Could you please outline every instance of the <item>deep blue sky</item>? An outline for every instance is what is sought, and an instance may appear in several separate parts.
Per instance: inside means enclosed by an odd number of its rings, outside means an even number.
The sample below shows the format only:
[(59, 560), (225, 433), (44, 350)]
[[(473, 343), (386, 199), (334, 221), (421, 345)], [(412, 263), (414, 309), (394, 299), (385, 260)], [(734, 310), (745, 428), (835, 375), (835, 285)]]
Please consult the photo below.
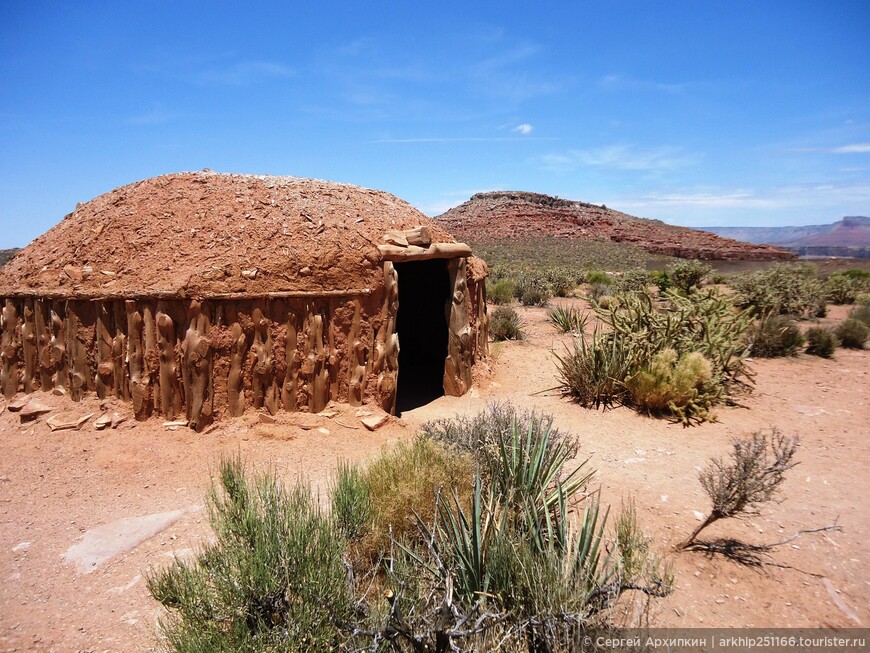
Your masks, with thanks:
[(53, 2), (4, 0), (0, 14), (0, 247), (23, 245), (59, 221), (75, 204), (127, 183), (168, 172), (203, 169), (322, 178), (388, 190), (433, 216), (465, 200), (474, 192), (498, 189), (528, 190), (607, 205), (637, 215), (690, 226), (820, 224), (854, 214), (870, 215), (870, 1), (634, 2), (280, 2)]

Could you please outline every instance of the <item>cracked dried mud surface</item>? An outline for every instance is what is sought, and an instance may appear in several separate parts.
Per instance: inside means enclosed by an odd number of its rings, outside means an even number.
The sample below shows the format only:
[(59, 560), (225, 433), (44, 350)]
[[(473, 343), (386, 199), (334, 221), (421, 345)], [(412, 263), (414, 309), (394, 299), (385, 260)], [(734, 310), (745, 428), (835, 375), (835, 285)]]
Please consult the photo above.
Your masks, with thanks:
[[(0, 651), (130, 651), (155, 649), (159, 607), (146, 592), (144, 573), (171, 561), (173, 555), (187, 556), (210, 534), (202, 503), (211, 475), (222, 457), (240, 454), (252, 464), (273, 466), (289, 483), (303, 476), (324, 495), (338, 459), (366, 460), (388, 442), (411, 437), (424, 420), (478, 411), (487, 401), (511, 399), (518, 405), (553, 413), (558, 427), (576, 432), (582, 442), (581, 457), (589, 457), (604, 499), (617, 511), (621, 500), (635, 497), (640, 522), (676, 573), (676, 590), (669, 598), (651, 604), (652, 623), (671, 626), (770, 626), (851, 627), (870, 624), (870, 557), (865, 543), (870, 539), (870, 513), (867, 508), (870, 422), (870, 351), (839, 350), (834, 361), (810, 357), (755, 361), (756, 389), (741, 408), (720, 408), (718, 422), (688, 429), (621, 409), (604, 412), (585, 410), (547, 390), (555, 385), (551, 352), (569, 341), (544, 322), (544, 309), (523, 309), (529, 339), (497, 346), (492, 374), (463, 398), (443, 397), (371, 432), (360, 426), (351, 408), (339, 406), (335, 417), (280, 413), (275, 424), (262, 423), (253, 410), (199, 435), (185, 428), (170, 430), (158, 419), (138, 424), (130, 417), (115, 430), (94, 431), (91, 421), (79, 431), (50, 431), (44, 417), (24, 425), (0, 403), (0, 524)], [(731, 438), (774, 426), (801, 439), (797, 467), (787, 474), (780, 503), (768, 504), (750, 521), (723, 520), (709, 529), (710, 536), (729, 535), (754, 543), (777, 541), (803, 529), (839, 522), (844, 531), (803, 536), (773, 553), (773, 561), (787, 567), (749, 568), (698, 553), (673, 553), (673, 547), (697, 525), (696, 515), (709, 507), (696, 475), (711, 456), (727, 455)], [(91, 530), (123, 519), (180, 511), (184, 513), (151, 537), (104, 560), (89, 573), (78, 573), (75, 562), (62, 557)], [(73, 416), (99, 411), (99, 401), (93, 398), (79, 404), (41, 393), (37, 399)], [(830, 323), (843, 318), (847, 309), (833, 306)], [(109, 410), (129, 414), (128, 405), (110, 403)]]

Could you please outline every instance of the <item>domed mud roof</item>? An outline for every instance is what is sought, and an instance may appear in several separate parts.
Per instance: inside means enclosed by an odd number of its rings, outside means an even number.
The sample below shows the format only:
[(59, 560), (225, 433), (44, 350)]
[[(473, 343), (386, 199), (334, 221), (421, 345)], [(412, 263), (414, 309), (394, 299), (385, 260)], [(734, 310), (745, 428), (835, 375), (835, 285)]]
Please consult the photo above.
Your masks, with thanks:
[(126, 296), (201, 296), (244, 293), (254, 296), (283, 291), (334, 291), (371, 287), (381, 277), (379, 248), (386, 232), (427, 226), (434, 242), (455, 242), (443, 229), (408, 203), (388, 193), (351, 185), (303, 178), (214, 173), (207, 171), (171, 174), (126, 185), (82, 204), (46, 233), (36, 239), (0, 269), (0, 294), (97, 297)]

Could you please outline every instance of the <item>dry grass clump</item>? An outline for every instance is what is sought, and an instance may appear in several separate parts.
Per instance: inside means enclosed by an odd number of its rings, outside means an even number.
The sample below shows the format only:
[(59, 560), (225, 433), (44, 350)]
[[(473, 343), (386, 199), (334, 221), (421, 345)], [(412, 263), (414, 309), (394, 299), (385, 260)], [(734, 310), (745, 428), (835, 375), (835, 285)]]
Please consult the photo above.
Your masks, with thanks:
[(807, 354), (814, 355), (825, 358), (832, 358), (834, 352), (839, 344), (837, 338), (833, 333), (826, 329), (821, 327), (812, 327), (807, 330), (806, 335), (807, 346), (806, 351)]
[(785, 316), (769, 313), (764, 315), (749, 331), (747, 338), (750, 344), (752, 355), (764, 358), (771, 358), (797, 355), (805, 340), (795, 321)]
[(870, 328), (860, 320), (852, 318), (848, 318), (842, 322), (836, 327), (834, 332), (843, 347), (855, 349), (863, 349), (870, 333)]

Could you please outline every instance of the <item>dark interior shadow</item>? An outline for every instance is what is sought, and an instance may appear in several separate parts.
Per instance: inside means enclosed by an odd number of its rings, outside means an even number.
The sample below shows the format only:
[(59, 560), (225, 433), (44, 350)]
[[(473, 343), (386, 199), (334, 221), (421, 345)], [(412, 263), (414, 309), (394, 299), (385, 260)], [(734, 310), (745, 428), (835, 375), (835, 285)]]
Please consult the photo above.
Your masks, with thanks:
[(443, 384), (444, 365), (447, 354), (448, 327), (446, 311), (450, 297), (450, 284), (446, 261), (441, 259), (396, 263), (399, 305), (397, 316), (397, 331), (399, 339), (399, 370), (397, 386), (396, 412), (400, 415), (403, 411), (414, 409), (444, 395)]

